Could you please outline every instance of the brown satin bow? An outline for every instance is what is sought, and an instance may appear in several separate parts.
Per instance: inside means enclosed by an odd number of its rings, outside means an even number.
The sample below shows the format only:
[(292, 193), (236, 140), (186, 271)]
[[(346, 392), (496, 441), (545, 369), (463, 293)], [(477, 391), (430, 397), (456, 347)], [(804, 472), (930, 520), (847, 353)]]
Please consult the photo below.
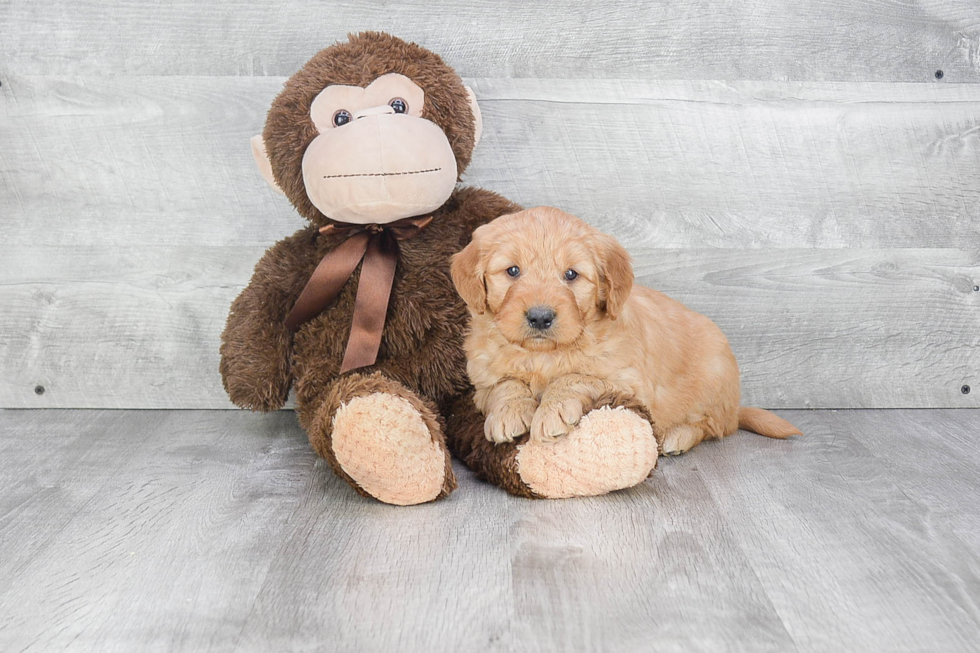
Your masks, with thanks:
[(432, 216), (404, 218), (391, 223), (362, 225), (343, 223), (330, 224), (319, 229), (321, 234), (339, 233), (348, 235), (345, 241), (325, 255), (311, 276), (285, 321), (286, 327), (294, 331), (307, 321), (317, 316), (334, 300), (362, 260), (361, 275), (356, 294), (350, 334), (340, 373), (374, 364), (378, 353), (398, 256), (398, 241), (414, 237), (432, 221)]

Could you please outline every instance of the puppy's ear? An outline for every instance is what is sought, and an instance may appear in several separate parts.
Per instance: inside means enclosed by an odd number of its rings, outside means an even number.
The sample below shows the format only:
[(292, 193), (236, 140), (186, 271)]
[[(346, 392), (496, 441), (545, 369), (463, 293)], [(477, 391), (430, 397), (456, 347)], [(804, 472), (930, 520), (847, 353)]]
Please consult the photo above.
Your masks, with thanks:
[(630, 256), (623, 246), (611, 236), (604, 235), (600, 244), (601, 258), (599, 265), (601, 281), (600, 296), (600, 306), (611, 319), (616, 319), (621, 313), (623, 307), (631, 292), (634, 279)]
[(486, 271), (486, 260), (476, 232), (474, 232), (473, 239), (464, 249), (453, 256), (451, 264), (451, 276), (458, 293), (470, 309), (482, 315), (487, 310), (487, 292), (484, 278)]

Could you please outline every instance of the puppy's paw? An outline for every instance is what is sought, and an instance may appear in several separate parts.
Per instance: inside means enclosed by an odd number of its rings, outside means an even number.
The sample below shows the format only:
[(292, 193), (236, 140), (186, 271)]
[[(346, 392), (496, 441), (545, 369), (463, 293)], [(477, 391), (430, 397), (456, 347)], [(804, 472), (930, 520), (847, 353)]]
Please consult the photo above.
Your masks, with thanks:
[(499, 405), (487, 415), (484, 426), (486, 438), (491, 442), (500, 443), (511, 442), (527, 432), (530, 426), (538, 403), (532, 398), (514, 400)]
[(552, 440), (567, 434), (581, 420), (583, 407), (581, 401), (573, 397), (568, 399), (547, 401), (539, 406), (531, 422), (530, 433), (533, 440), (545, 441)]
[(671, 429), (665, 434), (662, 446), (662, 450), (664, 454), (670, 456), (683, 454), (698, 444), (703, 438), (703, 432), (700, 428), (690, 425), (681, 425)]

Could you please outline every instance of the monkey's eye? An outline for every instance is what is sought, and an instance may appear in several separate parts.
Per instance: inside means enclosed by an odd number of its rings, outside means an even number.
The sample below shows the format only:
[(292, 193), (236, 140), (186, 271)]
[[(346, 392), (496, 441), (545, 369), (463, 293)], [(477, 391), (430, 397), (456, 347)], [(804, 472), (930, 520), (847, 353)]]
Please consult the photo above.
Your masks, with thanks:
[(507, 267), (506, 272), (510, 277), (515, 278), (520, 275), (520, 268), (517, 266), (512, 266), (508, 268)]
[(339, 127), (351, 122), (352, 116), (349, 111), (342, 109), (334, 113), (332, 120), (333, 124), (337, 127)]
[(408, 112), (408, 106), (405, 100), (397, 97), (390, 100), (389, 104), (393, 109), (395, 113), (400, 114), (404, 114)]
[(572, 269), (570, 269), (565, 271), (563, 276), (566, 281), (572, 281), (579, 276), (577, 272)]

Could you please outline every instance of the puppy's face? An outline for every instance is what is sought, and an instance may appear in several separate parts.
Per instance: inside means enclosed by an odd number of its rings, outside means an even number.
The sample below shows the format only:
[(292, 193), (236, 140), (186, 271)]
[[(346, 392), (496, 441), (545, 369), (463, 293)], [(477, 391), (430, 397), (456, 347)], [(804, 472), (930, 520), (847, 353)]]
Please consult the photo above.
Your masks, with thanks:
[(573, 216), (550, 207), (538, 207), (502, 217), (477, 229), (470, 244), (453, 258), (451, 271), (456, 288), (471, 310), (478, 314), (490, 313), (495, 326), (507, 340), (530, 350), (549, 350), (575, 343), (589, 324), (601, 319), (616, 318), (631, 289), (633, 277), (628, 254), (616, 241)]

